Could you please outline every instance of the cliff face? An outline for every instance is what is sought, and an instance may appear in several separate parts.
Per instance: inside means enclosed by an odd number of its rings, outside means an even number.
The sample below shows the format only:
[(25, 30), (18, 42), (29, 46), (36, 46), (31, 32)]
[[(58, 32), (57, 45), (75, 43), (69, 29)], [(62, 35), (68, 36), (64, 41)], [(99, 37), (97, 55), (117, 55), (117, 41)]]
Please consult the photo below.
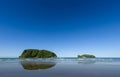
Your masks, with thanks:
[(22, 55), (18, 57), (21, 58), (46, 58), (57, 57), (57, 55), (56, 54), (52, 52), (47, 50), (43, 50), (33, 49), (27, 49), (25, 50), (24, 50), (22, 54), (20, 54)]

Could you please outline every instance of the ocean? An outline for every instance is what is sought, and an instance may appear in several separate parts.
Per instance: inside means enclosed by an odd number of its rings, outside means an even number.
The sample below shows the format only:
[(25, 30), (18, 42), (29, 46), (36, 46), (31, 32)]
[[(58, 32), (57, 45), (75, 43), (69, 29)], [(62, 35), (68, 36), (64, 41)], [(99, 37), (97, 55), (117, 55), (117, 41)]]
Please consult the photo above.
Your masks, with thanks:
[(66, 57), (63, 57), (59, 58), (48, 58), (44, 59), (38, 58), (25, 59), (11, 58), (0, 58), (0, 77), (120, 77), (120, 58), (82, 58)]

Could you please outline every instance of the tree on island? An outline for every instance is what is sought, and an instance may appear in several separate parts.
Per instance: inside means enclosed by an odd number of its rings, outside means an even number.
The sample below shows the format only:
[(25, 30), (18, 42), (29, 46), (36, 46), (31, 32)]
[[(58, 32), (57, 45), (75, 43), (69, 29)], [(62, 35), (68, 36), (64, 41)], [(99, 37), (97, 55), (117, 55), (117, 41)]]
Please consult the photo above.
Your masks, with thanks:
[(82, 54), (84, 55), (79, 55), (76, 57), (81, 58), (97, 58), (93, 55), (89, 54)]
[(22, 54), (20, 54), (22, 55), (18, 57), (20, 58), (47, 58), (56, 57), (58, 56), (54, 53), (48, 50), (44, 50), (32, 49), (28, 49), (24, 50)]

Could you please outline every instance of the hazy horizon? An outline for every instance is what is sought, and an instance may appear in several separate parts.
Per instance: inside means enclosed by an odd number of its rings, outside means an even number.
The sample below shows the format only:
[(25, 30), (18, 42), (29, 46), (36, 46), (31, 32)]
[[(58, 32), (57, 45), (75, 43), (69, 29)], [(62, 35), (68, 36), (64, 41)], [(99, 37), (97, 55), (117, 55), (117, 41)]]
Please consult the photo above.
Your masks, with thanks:
[(22, 53), (24, 49), (44, 49), (49, 50), (56, 53), (59, 57), (75, 57), (79, 54), (92, 54), (96, 56), (97, 57), (120, 57), (120, 1), (118, 0), (28, 0), (0, 0), (0, 57), (18, 57)]

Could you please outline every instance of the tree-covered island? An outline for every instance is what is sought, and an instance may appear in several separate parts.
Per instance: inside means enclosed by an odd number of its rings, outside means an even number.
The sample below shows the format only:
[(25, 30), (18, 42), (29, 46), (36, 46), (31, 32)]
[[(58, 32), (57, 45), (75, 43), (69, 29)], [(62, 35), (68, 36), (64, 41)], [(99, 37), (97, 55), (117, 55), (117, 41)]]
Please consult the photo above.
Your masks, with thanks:
[(76, 57), (81, 58), (97, 58), (93, 55), (89, 54), (82, 54), (84, 55), (79, 55)]
[(21, 58), (49, 58), (56, 57), (58, 56), (54, 53), (48, 50), (44, 50), (32, 49), (28, 49), (24, 50), (22, 54), (18, 57)]

